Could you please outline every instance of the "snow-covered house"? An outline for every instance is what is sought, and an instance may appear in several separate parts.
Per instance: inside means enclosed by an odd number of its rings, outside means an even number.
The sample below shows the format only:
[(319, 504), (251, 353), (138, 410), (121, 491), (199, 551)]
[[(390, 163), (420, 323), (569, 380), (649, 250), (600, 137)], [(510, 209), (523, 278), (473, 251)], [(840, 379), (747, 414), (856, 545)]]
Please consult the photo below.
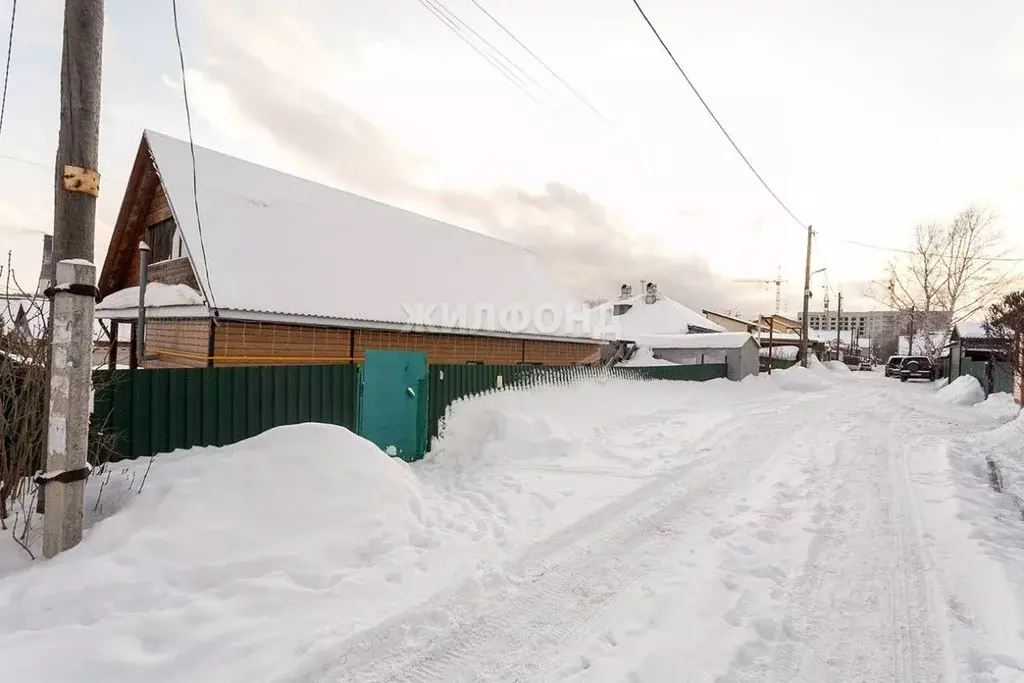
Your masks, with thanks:
[(632, 340), (636, 337), (654, 335), (677, 335), (726, 332), (725, 328), (659, 292), (656, 284), (647, 282), (644, 293), (633, 295), (630, 285), (623, 285), (618, 299), (593, 308), (592, 315), (605, 320), (611, 320), (615, 327), (616, 335), (619, 339)]
[(987, 392), (1004, 392), (1011, 393), (1019, 390), (1019, 382), (1014, 381), (1013, 366), (1011, 359), (1013, 341), (996, 334), (991, 333), (983, 322), (962, 322), (955, 324), (949, 334), (949, 344), (942, 354), (948, 357), (946, 369), (951, 380), (963, 374), (972, 373), (979, 378)]
[(111, 321), (113, 335), (131, 336), (137, 316), (140, 241), (152, 248), (147, 299), (146, 367), (357, 362), (368, 348), (425, 351), (430, 363), (586, 363), (598, 360), (600, 344), (578, 322), (583, 304), (554, 279), (537, 257), (520, 247), (378, 202), (199, 147), (195, 148), (198, 195), (193, 192), (193, 166), (189, 143), (146, 130), (142, 138), (97, 286), (105, 298), (97, 307), (97, 316)]

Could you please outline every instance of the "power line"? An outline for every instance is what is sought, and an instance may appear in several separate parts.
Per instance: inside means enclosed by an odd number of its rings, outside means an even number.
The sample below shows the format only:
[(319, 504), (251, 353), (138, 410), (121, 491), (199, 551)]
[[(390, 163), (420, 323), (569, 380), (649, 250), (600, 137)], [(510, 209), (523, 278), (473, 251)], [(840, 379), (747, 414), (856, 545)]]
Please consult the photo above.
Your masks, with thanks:
[[(456, 22), (446, 16), (440, 7), (435, 5), (433, 0), (418, 0), (419, 4), (425, 8), (454, 33), (465, 43), (500, 73), (507, 80), (518, 88), (539, 106), (543, 106), (539, 99), (531, 92), (527, 83), (512, 70), (502, 59), (509, 64), (514, 64), (509, 58), (491, 45), (491, 49), (499, 56), (489, 53), (480, 48), (459, 26)], [(486, 45), (490, 45), (488, 41), (483, 41)]]
[(485, 8), (481, 4), (478, 0), (470, 0), (473, 4), (530, 56), (537, 62), (553, 77), (571, 93), (593, 113), (614, 128), (615, 124), (609, 119), (586, 98), (535, 53), (498, 19)]
[(181, 72), (183, 96), (191, 157), (192, 171), (193, 197), (199, 238), (210, 301), (213, 309), (214, 317), (218, 317), (217, 307), (209, 271), (207, 255), (203, 233), (198, 198), (198, 186), (195, 149), (186, 80), (186, 72), (178, 19), (177, 0), (171, 0), (173, 21)]
[(17, 0), (13, 0), (10, 24), (8, 45), (2, 93), (2, 99), (0, 99), (0, 129), (1, 131), (5, 112), (10, 70), (11, 59), (16, 18)]
[(49, 165), (39, 162), (4, 154), (0, 154), (0, 159), (3, 159), (21, 163), (41, 167), (52, 171), (52, 164)]
[(471, 33), (494, 53), (506, 61), (510, 70), (518, 71), (524, 78), (544, 92), (549, 96), (553, 96), (553, 93), (542, 83), (535, 78), (526, 70), (509, 57), (463, 20), (452, 10), (446, 6), (442, 0), (428, 0), (453, 21)]
[(690, 79), (643, 9), (638, 0), (631, 0), (679, 72), (723, 134), (746, 165), (762, 185), (791, 218), (806, 230), (806, 225), (801, 221), (797, 217), (770, 187), (748, 159), (719, 120)]

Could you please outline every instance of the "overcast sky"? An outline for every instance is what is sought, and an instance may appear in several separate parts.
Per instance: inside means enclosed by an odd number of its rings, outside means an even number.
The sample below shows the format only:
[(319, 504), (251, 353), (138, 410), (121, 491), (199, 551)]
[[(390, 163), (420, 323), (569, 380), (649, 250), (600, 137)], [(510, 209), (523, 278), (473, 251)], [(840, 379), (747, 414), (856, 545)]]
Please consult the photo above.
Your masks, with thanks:
[[(582, 297), (612, 295), (622, 281), (655, 280), (690, 307), (735, 308), (748, 315), (771, 311), (774, 290), (733, 280), (772, 277), (782, 267), (786, 310), (795, 313), (802, 279), (805, 235), (748, 172), (680, 77), (629, 0), (478, 0), (590, 102), (602, 117), (583, 105), (468, 0), (442, 0), (445, 6), (528, 72), (531, 98), (515, 87), (415, 0), (179, 0), (197, 143), (526, 245), (542, 256)], [(1013, 255), (1024, 255), (1024, 2), (992, 0), (967, 5), (960, 0), (774, 0), (645, 0), (644, 7), (710, 105), (764, 177), (797, 215), (819, 231), (814, 264), (857, 305), (873, 306), (858, 295), (881, 271), (888, 253), (853, 246), (844, 239), (902, 248), (915, 222), (942, 218), (972, 202), (984, 203), (998, 215)], [(14, 250), (16, 272), (29, 283), (37, 277), (42, 232), (52, 232), (52, 163), (57, 134), (62, 0), (20, 2), (0, 154), (39, 164), (0, 157), (0, 248)], [(169, 0), (107, 0), (100, 171), (103, 177), (97, 228), (97, 263), (102, 261), (141, 132), (146, 127), (184, 138), (186, 131)], [(11, 0), (0, 0), (0, 17), (9, 17)]]

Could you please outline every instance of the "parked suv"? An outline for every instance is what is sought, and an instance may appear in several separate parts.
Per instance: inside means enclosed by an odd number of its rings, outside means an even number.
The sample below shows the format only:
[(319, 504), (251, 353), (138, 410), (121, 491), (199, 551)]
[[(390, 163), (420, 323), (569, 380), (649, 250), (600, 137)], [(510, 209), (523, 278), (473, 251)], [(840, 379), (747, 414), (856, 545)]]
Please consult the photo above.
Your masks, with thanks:
[(935, 378), (935, 371), (929, 358), (918, 356), (905, 357), (899, 367), (899, 376), (901, 381), (905, 382), (911, 379), (926, 379), (933, 382)]
[(901, 364), (905, 357), (903, 356), (897, 356), (890, 356), (886, 364), (884, 372), (885, 377), (897, 376)]

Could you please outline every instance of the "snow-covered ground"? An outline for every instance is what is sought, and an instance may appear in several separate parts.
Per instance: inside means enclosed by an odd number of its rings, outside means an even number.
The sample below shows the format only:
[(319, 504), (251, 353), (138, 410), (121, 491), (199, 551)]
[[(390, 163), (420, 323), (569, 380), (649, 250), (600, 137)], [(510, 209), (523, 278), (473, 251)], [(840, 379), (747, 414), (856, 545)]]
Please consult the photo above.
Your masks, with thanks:
[(340, 428), (310, 425), (282, 428), (230, 447), (157, 457), (139, 494), (148, 461), (126, 464), (88, 482), (89, 531), (81, 545), (50, 562), (28, 562), (7, 535), (0, 539), (0, 660), (5, 680), (137, 682), (204, 681), (494, 681), (653, 682), (700, 681), (1024, 681), (1024, 520), (1024, 420), (1002, 411), (949, 404), (927, 383), (901, 383), (874, 373), (832, 372), (817, 363), (735, 383), (637, 382), (618, 380), (496, 393), (459, 403), (429, 458), (409, 467)]

